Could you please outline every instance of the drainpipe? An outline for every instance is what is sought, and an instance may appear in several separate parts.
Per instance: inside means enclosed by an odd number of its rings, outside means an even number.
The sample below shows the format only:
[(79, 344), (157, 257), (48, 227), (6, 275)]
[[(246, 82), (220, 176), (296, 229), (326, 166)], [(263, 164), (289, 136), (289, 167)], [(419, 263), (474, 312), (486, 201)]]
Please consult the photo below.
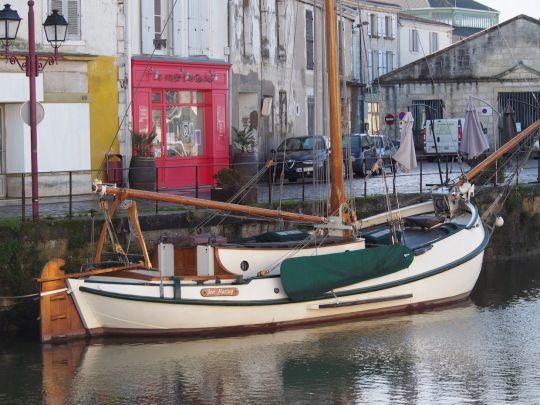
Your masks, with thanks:
[[(132, 84), (131, 61), (132, 54), (131, 43), (131, 10), (132, 6), (130, 1), (125, 1), (124, 4), (125, 22), (124, 33), (125, 38), (124, 43), (125, 74), (127, 79), (126, 88), (124, 89), (126, 98), (126, 107), (127, 119), (124, 128), (124, 151), (123, 155), (125, 156), (124, 161), (125, 168), (129, 167), (129, 162), (131, 158), (132, 151), (131, 146), (131, 133), (129, 129), (132, 125), (131, 105), (132, 97), (132, 89), (131, 84)], [(123, 172), (127, 174), (127, 171)]]
[[(227, 63), (231, 64), (231, 59), (232, 47), (231, 43), (232, 37), (232, 14), (234, 5), (232, 0), (228, 0), (227, 26), (227, 44), (228, 48)], [(229, 70), (229, 75), (228, 104), (228, 122), (229, 144), (229, 162), (231, 158), (230, 152), (231, 150), (231, 144), (232, 102), (232, 65)]]

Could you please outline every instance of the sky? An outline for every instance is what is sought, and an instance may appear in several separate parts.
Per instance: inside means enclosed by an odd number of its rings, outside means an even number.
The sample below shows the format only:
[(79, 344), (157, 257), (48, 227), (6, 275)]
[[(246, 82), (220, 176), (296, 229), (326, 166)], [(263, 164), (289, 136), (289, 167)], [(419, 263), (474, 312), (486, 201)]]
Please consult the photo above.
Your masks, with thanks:
[(539, 0), (475, 0), (480, 3), (499, 11), (500, 12), (499, 21), (502, 22), (521, 14), (525, 14), (534, 18), (540, 18), (540, 4)]

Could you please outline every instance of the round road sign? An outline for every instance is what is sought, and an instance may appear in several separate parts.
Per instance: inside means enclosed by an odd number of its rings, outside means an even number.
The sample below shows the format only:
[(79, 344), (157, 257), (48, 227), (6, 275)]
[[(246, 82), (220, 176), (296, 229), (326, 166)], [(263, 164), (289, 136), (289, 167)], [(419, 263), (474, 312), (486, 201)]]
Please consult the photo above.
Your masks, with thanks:
[(395, 118), (392, 114), (388, 113), (390, 114), (386, 114), (385, 119), (385, 123), (388, 125), (393, 125), (395, 122)]

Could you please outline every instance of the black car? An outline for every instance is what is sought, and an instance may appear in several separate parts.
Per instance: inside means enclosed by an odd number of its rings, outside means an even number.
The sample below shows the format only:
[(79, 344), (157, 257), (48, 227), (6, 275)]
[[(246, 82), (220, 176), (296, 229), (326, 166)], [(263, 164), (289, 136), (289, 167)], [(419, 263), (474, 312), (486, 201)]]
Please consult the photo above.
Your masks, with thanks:
[(353, 173), (361, 176), (365, 176), (377, 160), (377, 151), (369, 135), (365, 134), (352, 134), (342, 136), (344, 164), (346, 171), (349, 167), (349, 155)]
[(295, 182), (302, 177), (312, 177), (316, 172), (320, 178), (324, 178), (328, 162), (329, 152), (329, 142), (328, 138), (321, 136), (303, 136), (301, 137), (291, 137), (282, 142), (274, 153), (274, 159), (276, 163), (276, 175), (279, 177), (283, 171), (284, 177), (291, 182)]

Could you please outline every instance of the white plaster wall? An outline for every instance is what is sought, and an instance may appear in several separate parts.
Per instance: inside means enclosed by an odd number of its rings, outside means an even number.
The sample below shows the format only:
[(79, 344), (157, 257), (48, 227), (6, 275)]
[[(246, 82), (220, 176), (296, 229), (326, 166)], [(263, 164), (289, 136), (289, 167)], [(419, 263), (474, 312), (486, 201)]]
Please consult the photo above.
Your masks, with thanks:
[[(45, 111), (45, 116), (42, 122), (37, 126), (38, 138), (38, 172), (78, 170), (90, 170), (89, 104), (60, 103), (56, 104), (43, 104)], [(30, 141), (30, 128), (22, 122), (19, 111), (22, 104), (8, 104), (6, 108), (6, 145), (8, 152), (6, 159), (6, 173), (19, 173), (31, 171)]]
[[(81, 41), (66, 41), (60, 49), (61, 52), (68, 53), (74, 53), (104, 55), (112, 56), (116, 54), (116, 41), (117, 2), (101, 0), (99, 1), (89, 1), (81, 0)], [(37, 49), (47, 52), (52, 50), (47, 41), (45, 35), (42, 25), (50, 11), (48, 8), (48, 0), (35, 1), (34, 11), (35, 17), (36, 45)], [(17, 38), (27, 43), (28, 33), (27, 17), (28, 11), (27, 0), (12, 0), (8, 3), (17, 11), (22, 19)]]
[[(6, 173), (21, 173), (26, 171), (25, 158), (26, 151), (30, 152), (30, 143), (29, 128), (25, 125), (20, 117), (20, 109), (23, 104), (5, 104), (5, 110), (6, 154)], [(28, 172), (30, 167), (30, 158), (28, 155)]]
[[(0, 73), (0, 103), (11, 103), (24, 102), (29, 99), (29, 84), (28, 79), (24, 73)], [(43, 78), (41, 75), (36, 78), (36, 95), (37, 101), (43, 101)]]
[[(452, 44), (452, 27), (446, 27), (436, 24), (429, 24), (421, 22), (408, 20), (404, 19), (400, 19), (398, 24), (399, 46), (399, 66), (403, 66), (421, 58), (429, 54), (429, 35), (432, 31), (438, 33), (439, 46), (439, 50), (441, 50)], [(409, 37), (411, 29), (415, 29), (418, 31), (419, 39), (419, 52), (411, 52), (409, 46)]]

